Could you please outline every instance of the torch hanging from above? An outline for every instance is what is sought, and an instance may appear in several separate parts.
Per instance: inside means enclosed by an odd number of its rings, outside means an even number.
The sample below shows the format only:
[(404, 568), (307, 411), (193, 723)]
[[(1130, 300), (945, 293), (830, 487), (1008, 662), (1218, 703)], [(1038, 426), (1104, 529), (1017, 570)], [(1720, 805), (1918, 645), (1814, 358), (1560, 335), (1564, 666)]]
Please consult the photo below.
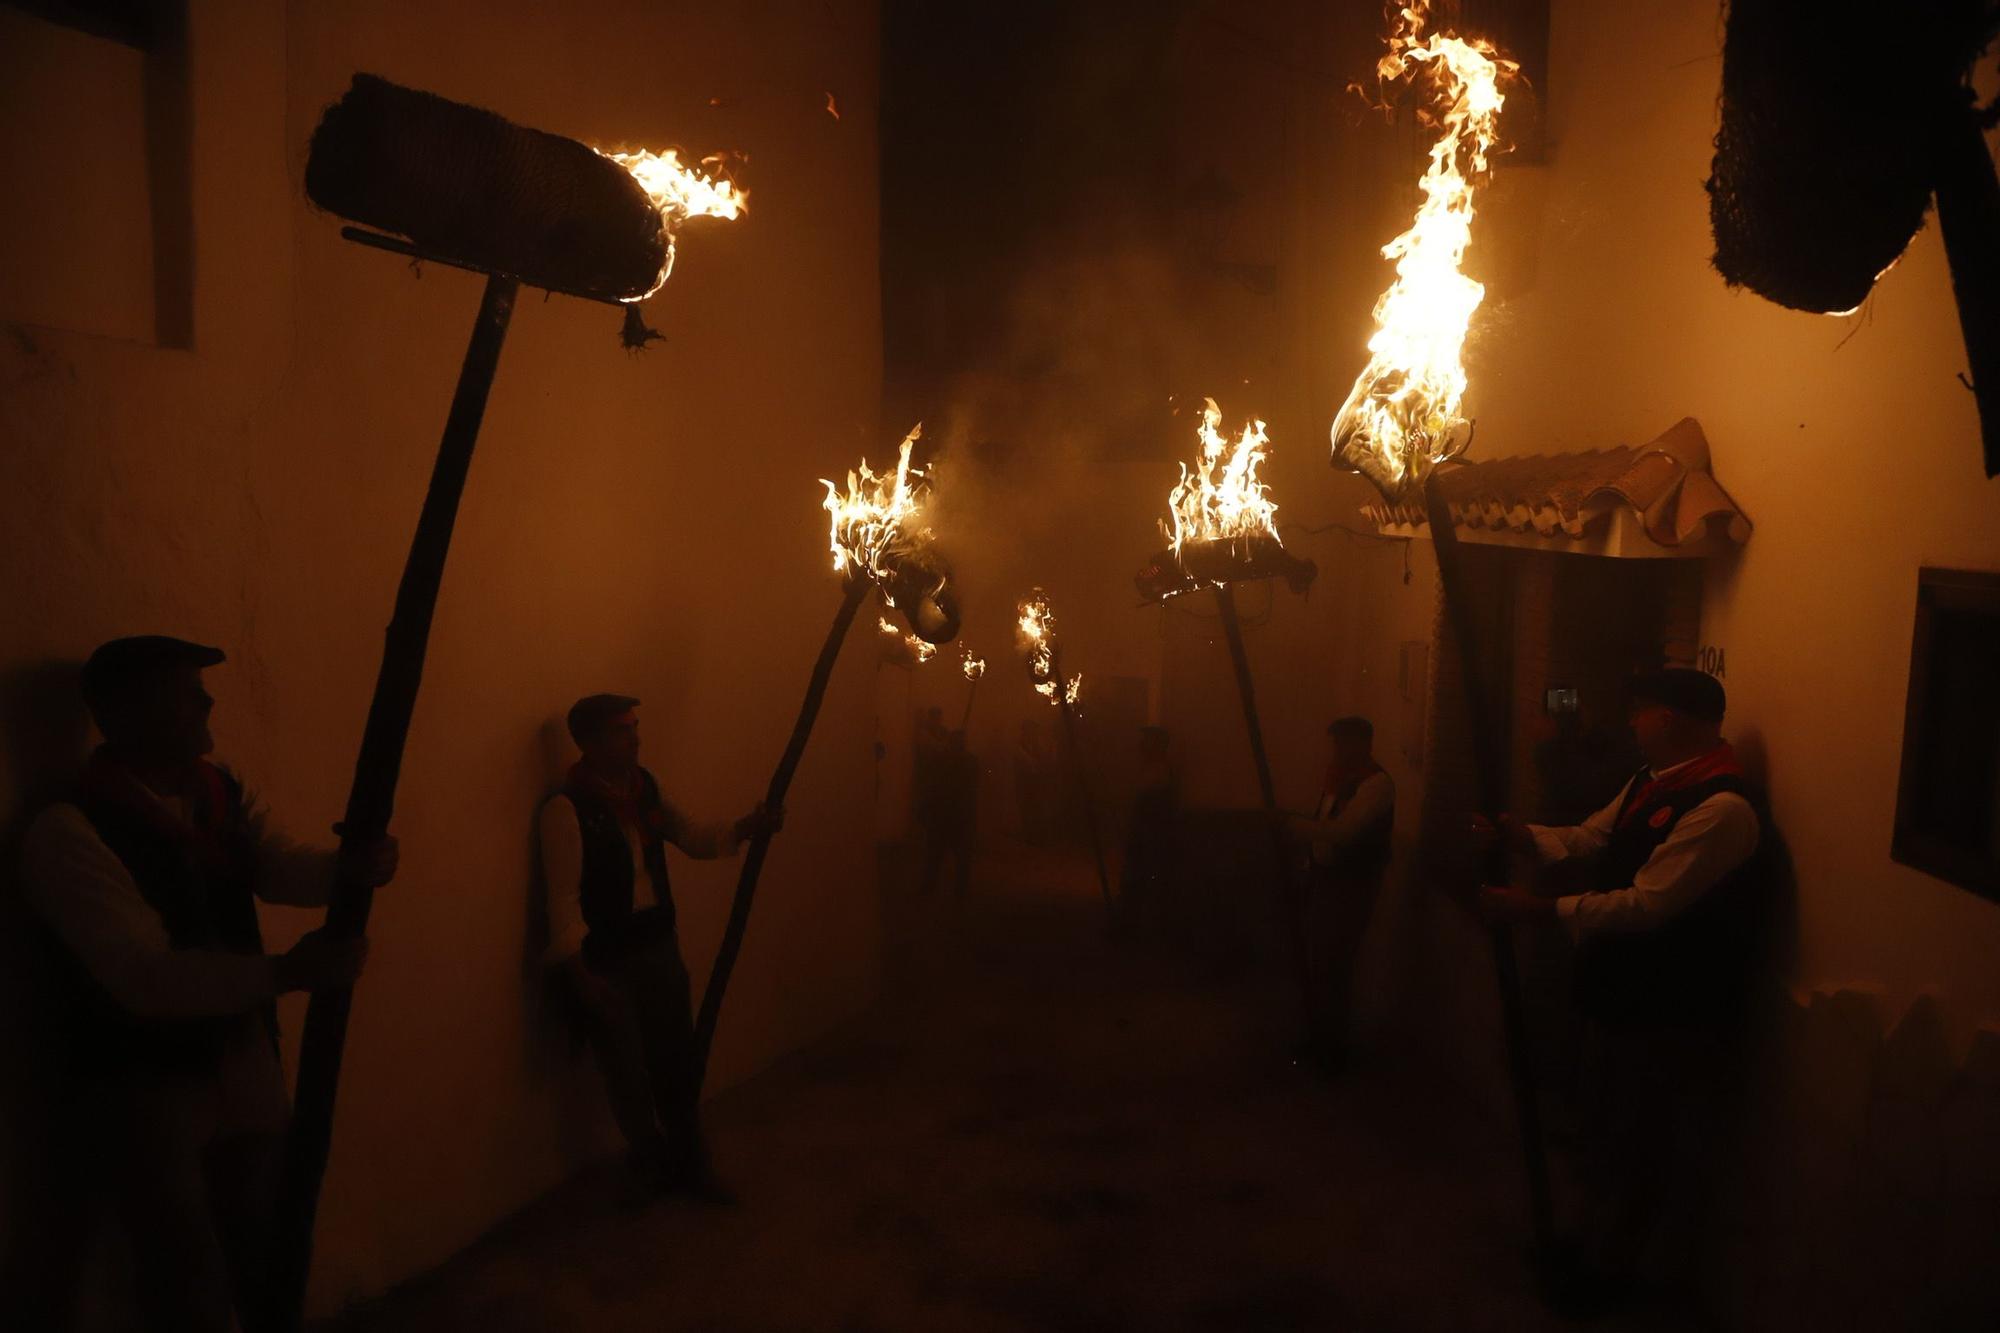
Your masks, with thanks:
[[(1438, 485), (1436, 468), (1464, 450), (1470, 431), (1460, 411), (1468, 380), (1461, 359), (1469, 325), (1485, 291), (1460, 268), (1470, 241), (1475, 192), (1496, 146), (1504, 85), (1519, 69), (1484, 41), (1427, 31), (1429, 0), (1403, 5), (1376, 74), (1382, 87), (1403, 80), (1420, 89), (1419, 121), (1438, 130), (1419, 184), (1421, 199), (1413, 224), (1381, 251), (1396, 264), (1396, 278), (1375, 306), (1369, 360), (1331, 426), (1334, 462), (1363, 473), (1392, 504), (1421, 492), (1438, 561), (1442, 598), (1461, 662), (1479, 806), (1497, 816), (1505, 792), (1497, 726), (1488, 714), (1468, 584), (1452, 515)], [(1538, 1260), (1552, 1257), (1552, 1206), (1513, 940), (1505, 926), (1490, 930)]]
[(1074, 710), (1081, 688), (1081, 675), (1065, 677), (1061, 667), (1059, 642), (1055, 632), (1055, 618), (1044, 590), (1036, 587), (1017, 607), (1017, 636), (1034, 690), (1058, 709), (1066, 747), (1084, 804), (1085, 821), (1103, 902), (1108, 913), (1113, 911), (1113, 902), (1097, 819), (1094, 798), (1078, 745)]
[[(843, 597), (817, 659), (794, 729), (766, 792), (765, 808), (780, 810), (806, 745), (846, 634), (870, 590), (879, 592), (886, 604), (903, 612), (913, 631), (912, 641), (932, 650), (957, 636), (959, 617), (948, 564), (936, 547), (923, 507), (930, 481), (923, 470), (912, 465), (912, 450), (922, 428), (918, 425), (902, 441), (895, 471), (877, 476), (864, 461), (848, 475), (844, 490), (824, 479), (833, 569), (845, 576)], [(705, 1073), (723, 998), (744, 938), (758, 880), (771, 838), (768, 830), (759, 832), (746, 852), (730, 914), (695, 1024), (697, 1084)], [(897, 630), (885, 617), (879, 622), (887, 634)]]
[(1376, 71), (1383, 89), (1398, 81), (1426, 85), (1429, 93), (1418, 112), (1420, 122), (1439, 130), (1420, 181), (1421, 202), (1411, 226), (1381, 249), (1396, 264), (1396, 278), (1374, 307), (1376, 330), (1368, 344), (1370, 357), (1335, 419), (1331, 433), (1334, 463), (1363, 473), (1392, 500), (1424, 481), (1432, 466), (1463, 451), (1461, 404), (1468, 384), (1460, 356), (1472, 316), (1483, 298), (1484, 287), (1461, 270), (1470, 241), (1475, 191), (1498, 139), (1498, 118), (1505, 100), (1500, 85), (1519, 69), (1485, 42), (1426, 32), (1428, 0), (1401, 7), (1400, 22)]

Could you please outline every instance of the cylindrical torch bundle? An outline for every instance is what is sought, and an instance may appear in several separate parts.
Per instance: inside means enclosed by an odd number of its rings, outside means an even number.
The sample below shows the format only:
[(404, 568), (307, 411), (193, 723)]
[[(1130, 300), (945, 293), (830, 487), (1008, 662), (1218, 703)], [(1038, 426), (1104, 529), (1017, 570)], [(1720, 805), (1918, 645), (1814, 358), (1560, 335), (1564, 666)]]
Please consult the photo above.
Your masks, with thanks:
[(351, 220), (408, 238), (419, 249), (487, 271), (508, 274), (532, 285), (602, 300), (627, 301), (643, 296), (656, 285), (668, 255), (669, 240), (659, 209), (640, 183), (619, 163), (574, 139), (522, 127), (495, 113), (359, 73), (345, 95), (326, 111), (312, 138), (305, 180), (307, 194), (320, 207)]

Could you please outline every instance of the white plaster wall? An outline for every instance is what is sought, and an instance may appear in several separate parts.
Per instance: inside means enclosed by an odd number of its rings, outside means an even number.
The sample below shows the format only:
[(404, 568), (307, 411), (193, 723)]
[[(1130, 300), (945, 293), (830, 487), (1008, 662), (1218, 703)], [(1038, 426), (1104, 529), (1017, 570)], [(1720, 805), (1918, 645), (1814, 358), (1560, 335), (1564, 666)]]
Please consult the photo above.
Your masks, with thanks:
[[(404, 873), (377, 901), (371, 969), (357, 997), (321, 1225), (313, 1304), (323, 1310), (435, 1263), (610, 1143), (589, 1068), (569, 1061), (536, 1012), (527, 958), (528, 826), (538, 794), (569, 759), (556, 719), (578, 693), (617, 688), (643, 697), (649, 761), (678, 799), (701, 814), (733, 815), (761, 794), (836, 601), (814, 478), (894, 446), (879, 424), (874, 5), (608, 4), (583, 12), (531, 4), (258, 4), (194, 3), (196, 329), (190, 352), (15, 325), (0, 331), (0, 653), (9, 672), (81, 657), (101, 638), (157, 629), (225, 645), (232, 660), (212, 674), (219, 744), (297, 835), (322, 838), (341, 807), (396, 580), (479, 294), (478, 278), (350, 246), (302, 197), (305, 144), (319, 111), (364, 69), (594, 142), (747, 151), (748, 216), (686, 233), (675, 277), (646, 313), (670, 340), (635, 358), (617, 349), (617, 311), (524, 291), (499, 370), (451, 557), (397, 806)], [(857, 1010), (873, 992), (877, 946), (867, 806), (872, 698), (863, 666), (838, 672), (772, 860), (717, 1047), (714, 1084), (724, 1087)], [(678, 873), (685, 945), (698, 989), (719, 935), (735, 868), (717, 864)], [(281, 948), (314, 921), (308, 913), (269, 912), (266, 935)], [(26, 775), (10, 774), (0, 804), (12, 813)], [(285, 1004), (289, 1040), (303, 1005)]]

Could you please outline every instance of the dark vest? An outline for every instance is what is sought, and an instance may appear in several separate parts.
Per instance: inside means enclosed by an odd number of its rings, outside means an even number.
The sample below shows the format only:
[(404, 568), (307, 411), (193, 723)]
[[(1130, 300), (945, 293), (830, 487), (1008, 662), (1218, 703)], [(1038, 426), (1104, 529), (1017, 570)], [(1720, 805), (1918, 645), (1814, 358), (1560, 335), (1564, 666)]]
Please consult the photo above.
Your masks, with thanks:
[[(259, 956), (263, 949), (254, 893), (255, 839), (242, 787), (226, 770), (211, 769), (211, 791), (198, 799), (194, 818), (211, 836), (199, 840), (177, 835), (128, 805), (84, 791), (75, 802), (104, 843), (127, 869), (145, 902), (160, 918), (174, 949), (207, 949)], [(126, 1013), (77, 963), (73, 969), (81, 982), (82, 999), (75, 1009), (78, 1056), (93, 1067), (194, 1071), (213, 1068), (228, 1037), (247, 1020), (258, 1022), (276, 1045), (275, 1005), (267, 1002), (255, 1014), (172, 1020), (144, 1020)]]
[[(1393, 807), (1348, 844), (1336, 850), (1333, 863), (1323, 865), (1315, 859), (1309, 863), (1315, 873), (1349, 882), (1373, 882), (1384, 873), (1391, 859), (1393, 843)], [(1342, 784), (1326, 814), (1327, 819), (1337, 817), (1354, 798), (1363, 782), (1384, 771), (1378, 765)]]
[(571, 779), (561, 789), (576, 811), (582, 840), (581, 910), (588, 931), (583, 944), (585, 963), (594, 971), (602, 971), (675, 929), (675, 912), (671, 896), (663, 833), (664, 811), (657, 783), (649, 772), (641, 769), (640, 809), (645, 822), (640, 839), (643, 866), (655, 892), (658, 905), (636, 906), (636, 876), (628, 840), (614, 805), (588, 784)]
[(1643, 770), (1629, 785), (1609, 842), (1592, 867), (1592, 892), (1608, 892), (1631, 886), (1634, 877), (1687, 813), (1716, 794), (1733, 793), (1749, 801), (1761, 821), (1758, 849), (1687, 908), (1652, 931), (1589, 938), (1578, 952), (1575, 979), (1578, 1008), (1603, 1022), (1631, 1026), (1727, 1030), (1741, 1018), (1743, 992), (1760, 947), (1767, 910), (1770, 882), (1762, 800), (1742, 776), (1726, 775), (1638, 800), (1650, 774)]

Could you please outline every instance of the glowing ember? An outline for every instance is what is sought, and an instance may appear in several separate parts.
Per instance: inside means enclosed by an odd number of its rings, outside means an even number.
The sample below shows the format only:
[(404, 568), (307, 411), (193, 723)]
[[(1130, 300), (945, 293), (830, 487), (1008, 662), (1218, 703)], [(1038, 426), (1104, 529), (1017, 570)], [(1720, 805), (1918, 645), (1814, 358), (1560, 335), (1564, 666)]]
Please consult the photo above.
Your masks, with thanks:
[(1369, 343), (1370, 358), (1336, 418), (1331, 432), (1335, 462), (1361, 472), (1392, 498), (1423, 480), (1432, 466), (1462, 450), (1460, 410), (1467, 382), (1460, 356), (1471, 317), (1483, 297), (1483, 286), (1460, 271), (1474, 214), (1474, 185), (1486, 173), (1504, 99), (1499, 86), (1518, 71), (1516, 63), (1500, 58), (1489, 44), (1448, 34), (1425, 35), (1430, 0), (1412, 0), (1400, 9), (1400, 26), (1388, 37), (1388, 53), (1376, 67), (1380, 82), (1427, 80), (1429, 91), (1419, 119), (1440, 129), (1419, 185), (1423, 198), (1410, 228), (1383, 247), (1382, 254), (1396, 263), (1396, 278), (1373, 309), (1377, 328)]
[(975, 657), (968, 648), (962, 648), (961, 669), (966, 678), (971, 681), (976, 681), (982, 677), (985, 672), (987, 664), (984, 659)]
[(1053, 614), (1043, 590), (1037, 589), (1019, 606), (1018, 637), (1025, 653), (1033, 688), (1052, 703), (1076, 703), (1080, 689), (1081, 675), (1062, 679), (1056, 659)]
[(1182, 464), (1180, 480), (1169, 495), (1170, 522), (1161, 525), (1177, 558), (1187, 542), (1245, 543), (1260, 535), (1276, 540), (1275, 507), (1257, 473), (1265, 458), (1266, 430), (1261, 419), (1248, 422), (1233, 445), (1218, 429), (1222, 414), (1213, 399), (1206, 399), (1197, 433), (1202, 448), (1194, 471)]
[[(596, 150), (626, 169), (647, 193), (659, 212), (666, 256), (652, 288), (634, 301), (650, 296), (670, 277), (675, 259), (675, 237), (681, 225), (692, 217), (715, 217), (733, 220), (741, 215), (747, 205), (747, 194), (730, 180), (682, 164), (675, 149), (657, 154), (644, 150), (634, 153), (606, 153)], [(718, 168), (725, 159), (715, 156), (702, 159), (700, 168)]]

